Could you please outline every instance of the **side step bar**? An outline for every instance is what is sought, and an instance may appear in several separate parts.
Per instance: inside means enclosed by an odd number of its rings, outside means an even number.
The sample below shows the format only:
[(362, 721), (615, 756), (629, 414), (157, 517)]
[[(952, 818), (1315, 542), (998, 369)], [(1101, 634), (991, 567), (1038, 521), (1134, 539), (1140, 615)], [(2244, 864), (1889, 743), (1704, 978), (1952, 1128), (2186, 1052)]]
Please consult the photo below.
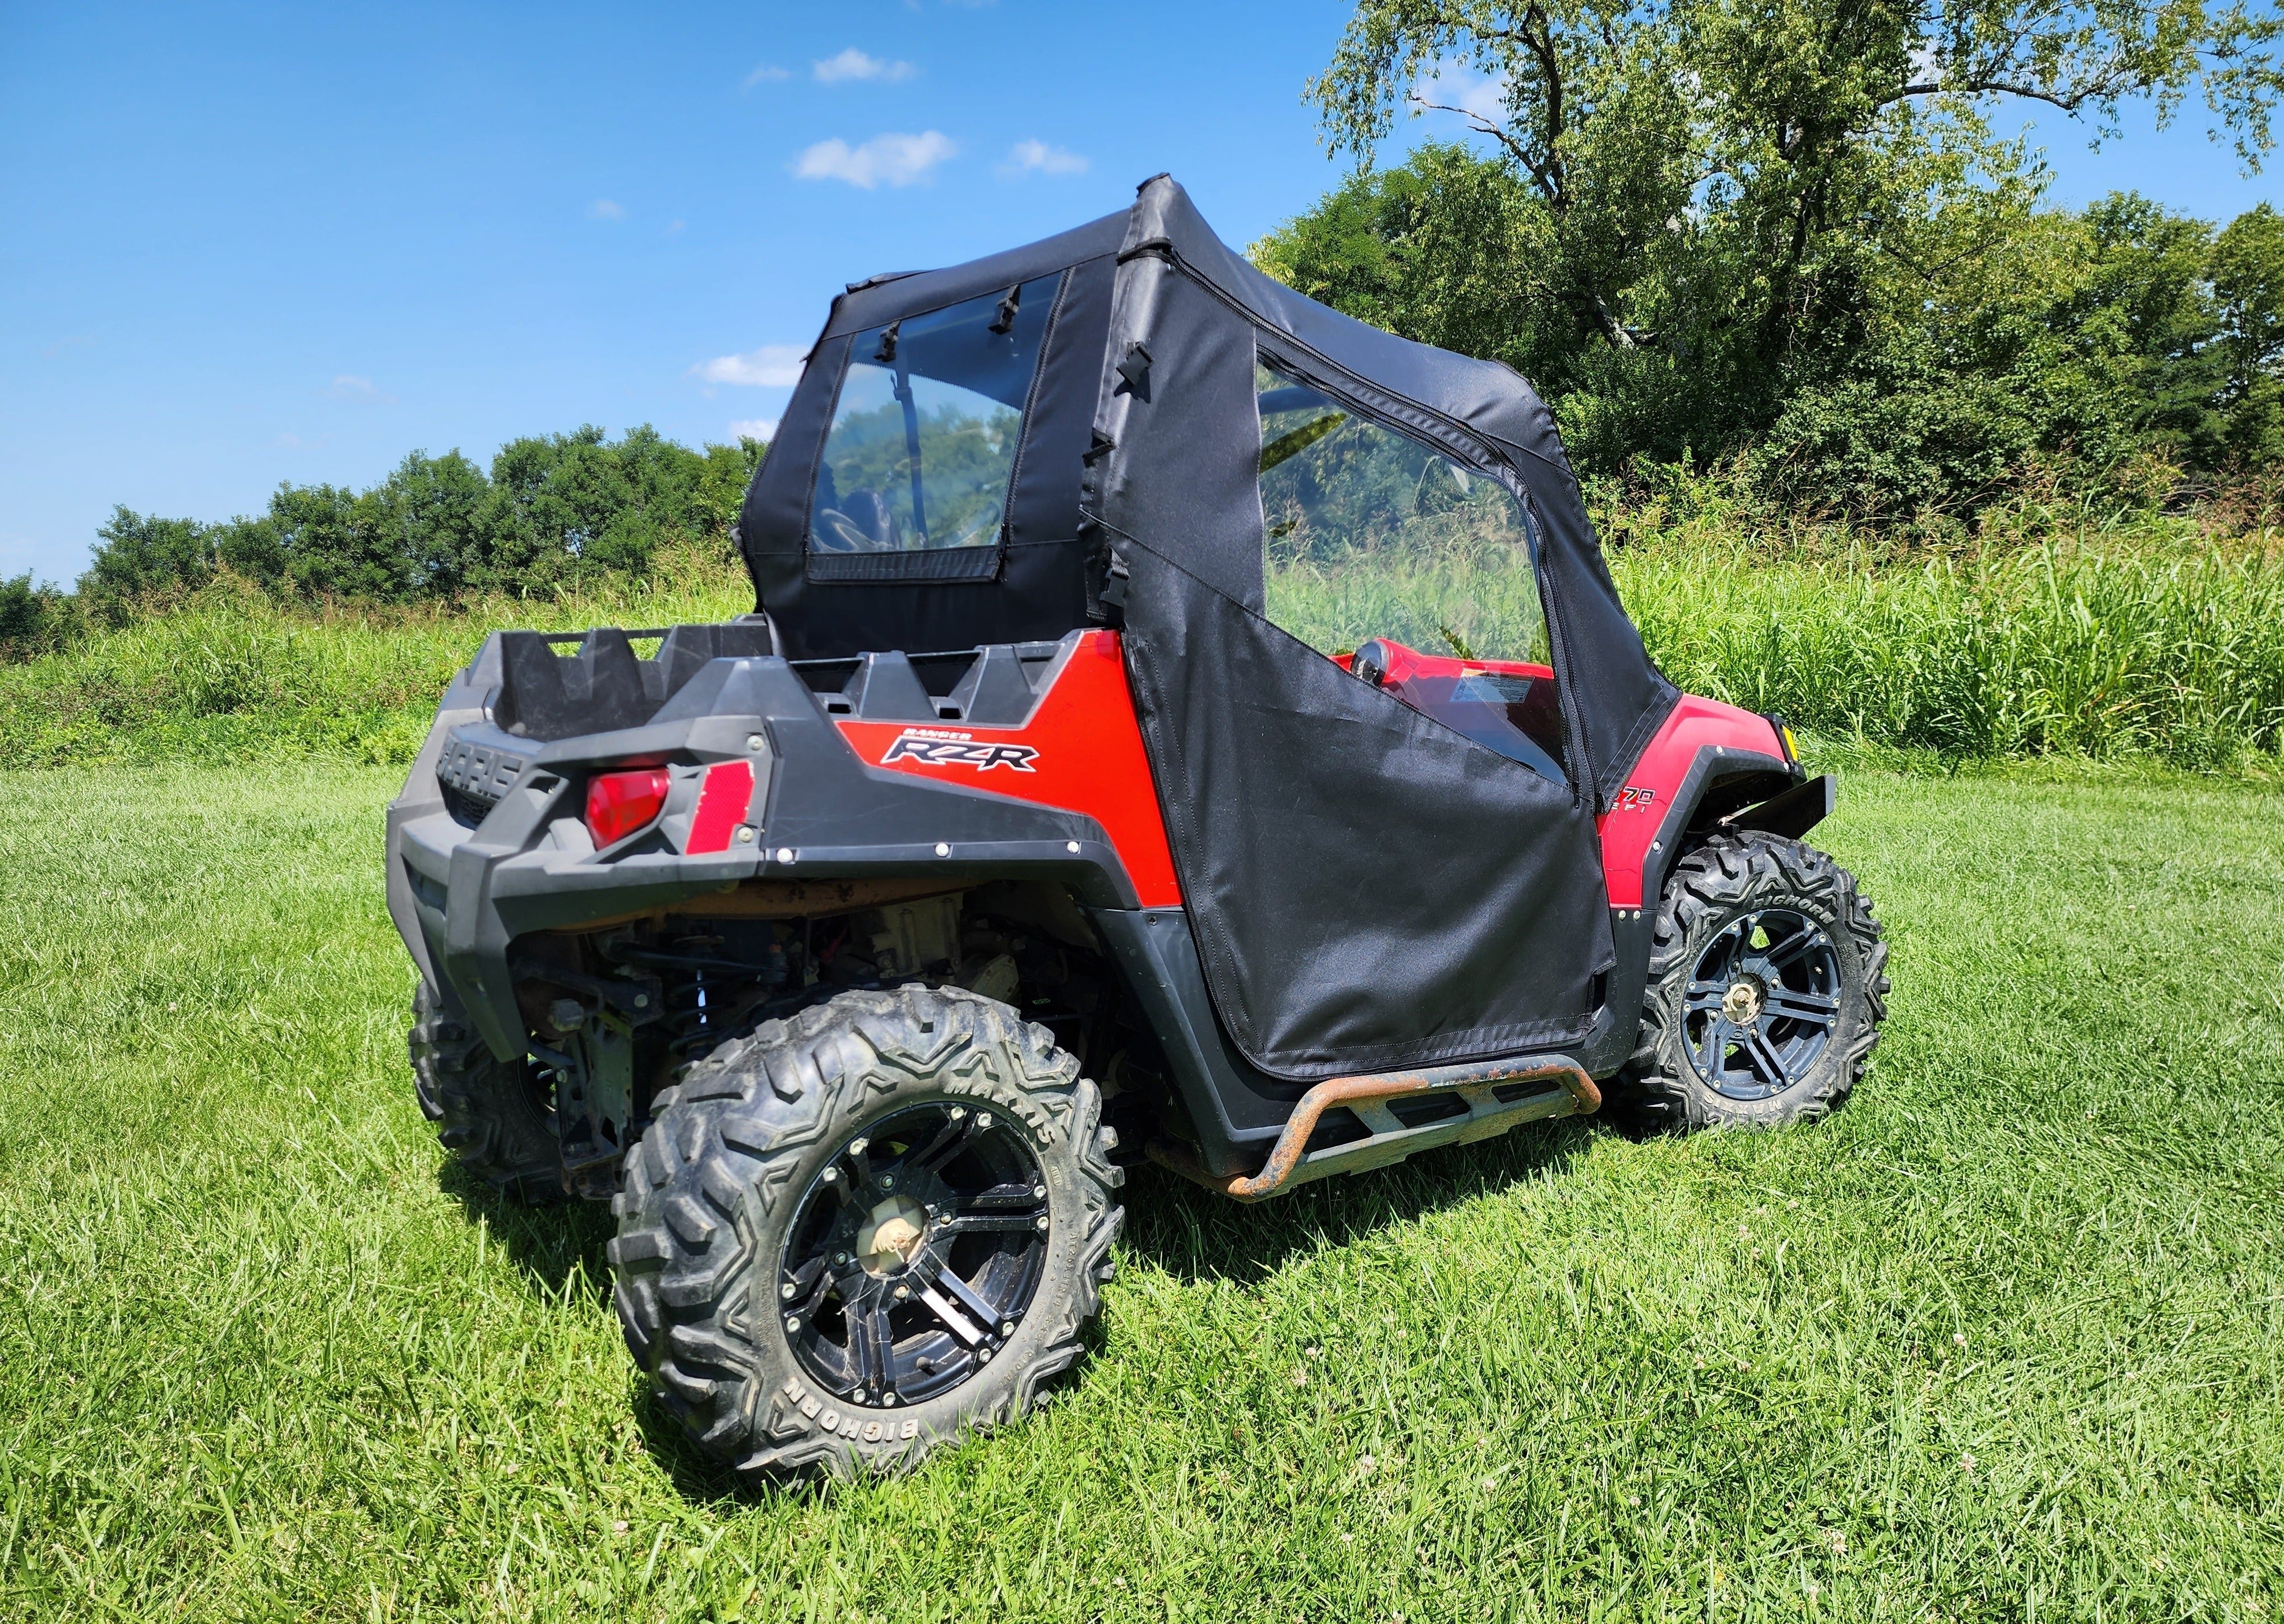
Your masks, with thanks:
[[(1152, 1160), (1198, 1183), (1243, 1202), (1264, 1200), (1316, 1179), (1386, 1167), (1425, 1150), (1491, 1138), (1525, 1122), (1597, 1111), (1602, 1100), (1593, 1079), (1568, 1057), (1535, 1057), (1396, 1073), (1349, 1076), (1316, 1084), (1299, 1101), (1263, 1167), (1256, 1174), (1218, 1176), (1206, 1171), (1192, 1147), (1177, 1140), (1156, 1138), (1146, 1148)], [(1307, 1148), (1326, 1111), (1346, 1108), (1366, 1129), (1365, 1136), (1312, 1151)], [(1441, 1093), (1452, 1097), (1464, 1110), (1407, 1126), (1390, 1101)]]

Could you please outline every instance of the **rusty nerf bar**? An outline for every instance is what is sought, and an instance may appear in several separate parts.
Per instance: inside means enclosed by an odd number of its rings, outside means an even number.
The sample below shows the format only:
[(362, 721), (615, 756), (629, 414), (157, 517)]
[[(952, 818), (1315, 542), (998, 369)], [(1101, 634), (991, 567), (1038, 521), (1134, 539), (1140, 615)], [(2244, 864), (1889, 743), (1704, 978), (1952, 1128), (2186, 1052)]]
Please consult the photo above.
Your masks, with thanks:
[[(1423, 1150), (1487, 1139), (1527, 1121), (1596, 1112), (1602, 1101), (1595, 1083), (1574, 1060), (1542, 1057), (1328, 1080), (1311, 1088), (1296, 1105), (1263, 1167), (1256, 1174), (1219, 1176), (1206, 1171), (1189, 1145), (1161, 1137), (1147, 1146), (1151, 1159), (1179, 1175), (1242, 1202), (1261, 1201), (1320, 1177), (1388, 1166)], [(1348, 1109), (1366, 1129), (1365, 1136), (1311, 1152), (1307, 1147), (1326, 1112), (1338, 1107)], [(1401, 1097), (1447, 1094), (1459, 1108), (1433, 1119), (1407, 1124), (1388, 1103)]]

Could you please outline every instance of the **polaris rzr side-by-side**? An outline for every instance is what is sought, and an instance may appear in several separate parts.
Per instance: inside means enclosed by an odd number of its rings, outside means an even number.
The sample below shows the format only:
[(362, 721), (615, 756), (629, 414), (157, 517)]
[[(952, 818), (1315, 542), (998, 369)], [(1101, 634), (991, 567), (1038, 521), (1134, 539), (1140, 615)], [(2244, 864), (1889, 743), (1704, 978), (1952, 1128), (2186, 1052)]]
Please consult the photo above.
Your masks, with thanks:
[(700, 1447), (747, 1470), (901, 1468), (964, 1429), (1015, 1417), (1077, 1352), (1120, 1227), (1122, 1168), (1138, 1155), (1243, 1202), (1602, 1105), (1676, 1128), (1787, 1123), (1828, 1112), (1858, 1078), (1883, 1016), (1885, 946), (1853, 879), (1800, 839), (1833, 804), (1777, 720), (1678, 692), (1654, 668), (1616, 597), (1546, 408), (1511, 370), (1397, 340), (1294, 294), (1225, 248), (1163, 176), (1125, 213), (969, 265), (855, 283), (834, 302), (733, 531), (757, 589), (756, 611), (726, 624), (493, 636), (452, 685), (388, 823), (388, 903), (419, 972), (411, 1047), (421, 1104), (470, 1173), (517, 1197), (610, 1199), (616, 1304), (634, 1359)]

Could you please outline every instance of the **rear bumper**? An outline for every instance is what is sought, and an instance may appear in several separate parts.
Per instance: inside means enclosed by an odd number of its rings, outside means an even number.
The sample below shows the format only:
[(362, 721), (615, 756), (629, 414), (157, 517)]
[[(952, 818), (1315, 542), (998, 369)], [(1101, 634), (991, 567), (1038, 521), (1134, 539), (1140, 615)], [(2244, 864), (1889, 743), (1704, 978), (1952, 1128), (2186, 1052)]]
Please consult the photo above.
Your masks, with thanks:
[[(416, 964), (504, 1060), (528, 1051), (526, 1020), (516, 1002), (511, 949), (530, 933), (593, 928), (651, 913), (774, 910), (773, 898), (823, 884), (815, 912), (871, 905), (864, 898), (882, 890), (951, 889), (1013, 874), (1061, 881), (1087, 906), (1131, 910), (1140, 902), (1111, 841), (1093, 817), (872, 768), (859, 758), (800, 675), (775, 656), (712, 660), (644, 725), (531, 746), (487, 731), (484, 697), (496, 683), (494, 643), (452, 685), (387, 821), (387, 896), (392, 917)], [(659, 823), (614, 847), (597, 852), (580, 817), (588, 776), (635, 760), (666, 762), (677, 786)], [(453, 738), (475, 733), (506, 755), (488, 787), (513, 772), (512, 782), (473, 828), (452, 814), (436, 770)], [(724, 848), (692, 851), (698, 807), (727, 772), (751, 774), (740, 822), (714, 821)]]

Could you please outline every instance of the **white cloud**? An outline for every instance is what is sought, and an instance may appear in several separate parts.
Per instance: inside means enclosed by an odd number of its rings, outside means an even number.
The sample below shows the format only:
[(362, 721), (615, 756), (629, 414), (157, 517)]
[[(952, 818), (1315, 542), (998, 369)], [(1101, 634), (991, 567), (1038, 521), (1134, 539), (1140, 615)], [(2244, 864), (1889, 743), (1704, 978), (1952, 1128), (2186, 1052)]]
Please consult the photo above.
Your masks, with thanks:
[(813, 74), (817, 82), (831, 83), (856, 81), (898, 82), (911, 77), (918, 70), (910, 61), (877, 59), (853, 46), (831, 58), (813, 63)]
[(919, 70), (907, 62), (889, 62), (882, 57), (873, 57), (851, 46), (836, 57), (825, 57), (825, 62), (810, 62), (808, 70), (815, 74), (818, 84), (847, 84), (851, 80), (880, 80), (886, 84), (895, 84), (899, 80), (908, 80)]
[(1034, 139), (1028, 139), (1014, 144), (1000, 170), (1004, 175), (1017, 176), (1035, 172), (1049, 175), (1072, 175), (1084, 173), (1090, 167), (1089, 159)]
[(799, 381), (807, 352), (805, 347), (795, 345), (764, 345), (751, 352), (723, 356), (696, 364), (689, 370), (691, 374), (710, 383), (759, 386), (789, 386)]
[(591, 204), (587, 212), (590, 218), (606, 221), (616, 221), (625, 219), (627, 212), (623, 206), (610, 199), (598, 199)]
[(741, 90), (749, 90), (763, 82), (786, 81), (792, 76), (788, 69), (770, 64), (761, 64), (749, 73), (741, 82)]
[(836, 179), (869, 191), (880, 185), (904, 186), (925, 179), (931, 169), (957, 152), (955, 144), (939, 131), (929, 130), (919, 135), (887, 132), (853, 148), (838, 137), (816, 144), (802, 152), (793, 168), (797, 177), (806, 179)]
[(772, 438), (778, 426), (778, 419), (766, 418), (734, 420), (729, 425), (729, 431), (733, 440), (750, 439), (767, 441)]
[(1417, 82), (1412, 96), (1415, 104), (1455, 110), (1485, 123), (1503, 123), (1506, 116), (1504, 82), (1498, 79), (1475, 74), (1460, 62), (1448, 59), (1439, 63), (1434, 74)]
[(384, 403), (393, 402), (395, 397), (379, 390), (370, 378), (358, 375), (338, 374), (321, 393), (329, 398), (348, 402)]

